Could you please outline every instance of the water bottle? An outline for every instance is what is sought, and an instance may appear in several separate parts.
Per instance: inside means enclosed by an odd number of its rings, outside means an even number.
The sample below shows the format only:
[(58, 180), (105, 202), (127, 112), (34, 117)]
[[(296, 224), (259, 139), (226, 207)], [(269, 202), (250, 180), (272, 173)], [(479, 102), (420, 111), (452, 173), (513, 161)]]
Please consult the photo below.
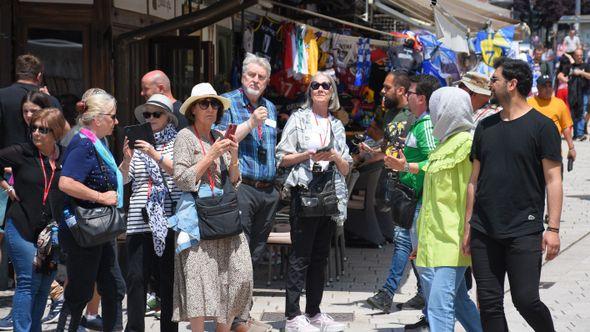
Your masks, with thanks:
[(67, 225), (67, 226), (71, 228), (72, 227), (77, 223), (75, 215), (72, 214), (68, 208), (67, 208), (65, 209), (64, 210), (64, 218)]
[(58, 234), (58, 227), (55, 225), (54, 224), (51, 228), (51, 237), (52, 245), (57, 246), (59, 245)]

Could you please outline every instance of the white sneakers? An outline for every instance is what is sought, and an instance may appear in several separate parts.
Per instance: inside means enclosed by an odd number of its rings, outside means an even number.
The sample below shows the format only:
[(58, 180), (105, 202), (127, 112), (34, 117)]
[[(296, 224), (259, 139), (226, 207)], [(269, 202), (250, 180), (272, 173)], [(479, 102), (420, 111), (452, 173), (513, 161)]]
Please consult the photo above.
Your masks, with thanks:
[(305, 315), (300, 315), (296, 317), (291, 320), (286, 320), (285, 332), (337, 332), (344, 331), (346, 325), (343, 323), (337, 322), (330, 316), (326, 314), (322, 313), (318, 313), (313, 317), (309, 317)]

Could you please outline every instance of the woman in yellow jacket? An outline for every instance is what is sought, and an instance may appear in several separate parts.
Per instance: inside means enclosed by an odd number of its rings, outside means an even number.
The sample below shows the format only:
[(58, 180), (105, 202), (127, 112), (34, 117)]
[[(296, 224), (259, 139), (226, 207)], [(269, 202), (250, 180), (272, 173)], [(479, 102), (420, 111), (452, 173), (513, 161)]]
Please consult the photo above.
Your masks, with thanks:
[(469, 157), (472, 141), (471, 131), (473, 127), (472, 108), (468, 93), (456, 87), (445, 87), (435, 91), (430, 99), (430, 115), (434, 127), (433, 134), (441, 143), (429, 154), (429, 163), (424, 166), (425, 176), (422, 208), (417, 222), (418, 236), (417, 264), (426, 302), (426, 317), (432, 332), (454, 331), (455, 317), (468, 332), (478, 332), (482, 330), (479, 314), (475, 305), (468, 295), (464, 278), (466, 268), (471, 264), (469, 257), (463, 255), (461, 251), (466, 202), (466, 192), (472, 167)]

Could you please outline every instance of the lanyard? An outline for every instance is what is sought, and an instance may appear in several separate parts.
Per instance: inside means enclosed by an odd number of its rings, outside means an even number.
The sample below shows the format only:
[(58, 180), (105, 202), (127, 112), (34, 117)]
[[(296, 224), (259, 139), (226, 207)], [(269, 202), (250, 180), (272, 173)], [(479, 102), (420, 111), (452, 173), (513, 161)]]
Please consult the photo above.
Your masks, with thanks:
[[(201, 149), (203, 156), (206, 156), (206, 151), (202, 142), (200, 138), (200, 134), (197, 129), (196, 127), (197, 126), (193, 124), (193, 127), (196, 133), (196, 135), (201, 147)], [(212, 177), (210, 168), (208, 168), (207, 171), (208, 176), (211, 190), (212, 196), (214, 196), (214, 189), (215, 187), (213, 177)]]
[[(259, 124), (257, 127), (257, 131), (259, 140), (262, 141), (262, 125)], [(252, 114), (254, 111), (255, 110), (253, 105), (249, 102), (246, 105), (246, 107), (249, 113)], [(244, 94), (244, 92), (242, 89), (242, 94)]]
[(50, 163), (49, 161), (52, 172), (48, 183), (47, 180), (46, 172), (42, 156), (40, 152), (38, 152), (39, 154), (39, 158), (43, 174), (44, 180), (44, 189), (43, 193), (42, 202), (43, 206), (45, 206), (48, 195), (54, 178), (55, 172), (55, 166)]
[(321, 133), (319, 134), (320, 136), (321, 147), (324, 147), (325, 142), (329, 132), (331, 124), (329, 117), (328, 115), (326, 128), (324, 131), (321, 127), (319, 123), (317, 118), (317, 114), (312, 112), (313, 113), (315, 122), (318, 127), (320, 127), (320, 128), (325, 135), (323, 138)]

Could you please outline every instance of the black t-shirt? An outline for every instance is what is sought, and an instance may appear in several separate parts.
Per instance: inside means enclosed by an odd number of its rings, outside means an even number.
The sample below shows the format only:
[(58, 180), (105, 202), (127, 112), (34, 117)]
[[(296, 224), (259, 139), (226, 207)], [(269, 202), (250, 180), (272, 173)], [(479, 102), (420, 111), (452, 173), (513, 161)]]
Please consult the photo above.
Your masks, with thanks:
[(474, 208), (471, 223), (473, 228), (493, 238), (504, 238), (517, 237), (542, 231), (545, 194), (545, 181), (542, 164), (543, 159), (561, 161), (561, 141), (557, 128), (550, 119), (533, 109), (532, 109), (521, 117), (511, 121), (502, 121), (499, 113), (482, 120), (476, 129), (470, 158), (479, 160), (481, 165), (477, 185)]
[[(19, 83), (15, 83), (7, 87), (0, 89), (0, 149), (18, 143), (26, 143), (29, 139), (29, 135), (22, 115), (21, 104), (23, 97), (30, 91), (35, 91), (39, 89), (36, 85)], [(58, 100), (54, 96), (49, 96), (49, 100), (52, 106), (62, 110), (61, 106)]]
[(180, 113), (180, 109), (183, 103), (178, 100), (173, 103), (173, 113), (176, 117), (178, 120), (178, 125), (177, 130), (179, 131), (184, 128), (188, 126), (188, 121), (184, 115)]

